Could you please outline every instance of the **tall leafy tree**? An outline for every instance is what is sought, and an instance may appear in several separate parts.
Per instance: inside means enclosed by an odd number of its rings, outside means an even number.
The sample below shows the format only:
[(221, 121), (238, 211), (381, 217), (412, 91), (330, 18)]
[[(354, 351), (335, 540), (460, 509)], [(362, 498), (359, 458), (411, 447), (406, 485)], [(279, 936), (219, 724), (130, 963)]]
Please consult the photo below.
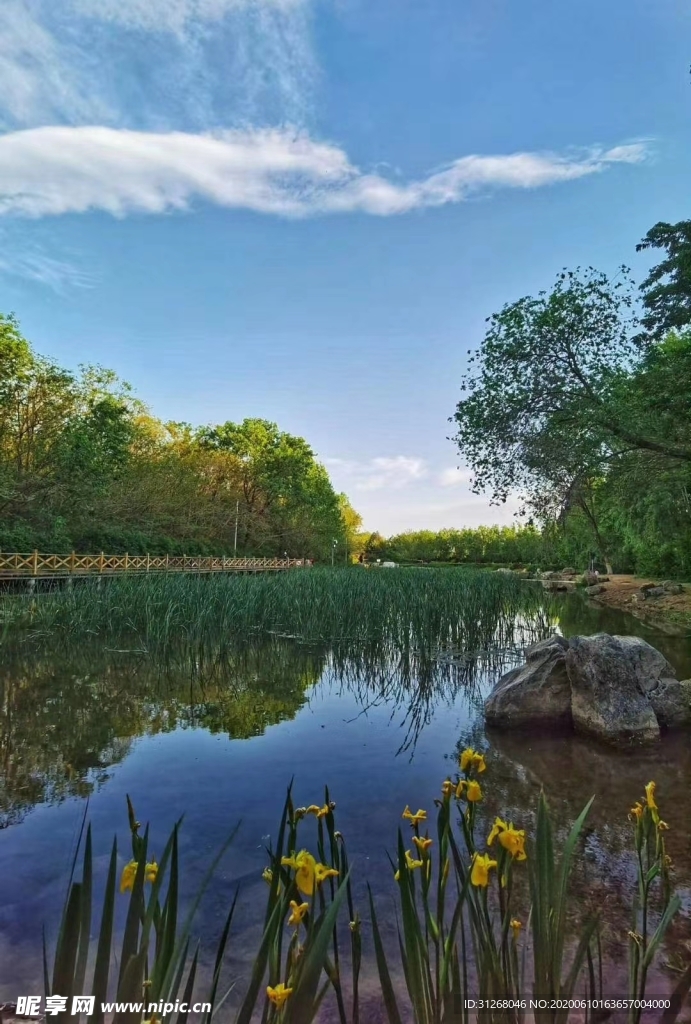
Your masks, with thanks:
[(673, 224), (659, 222), (653, 226), (637, 246), (637, 250), (662, 249), (667, 255), (653, 267), (641, 286), (644, 313), (642, 323), (649, 337), (657, 341), (662, 340), (669, 331), (682, 329), (691, 323), (691, 219)]

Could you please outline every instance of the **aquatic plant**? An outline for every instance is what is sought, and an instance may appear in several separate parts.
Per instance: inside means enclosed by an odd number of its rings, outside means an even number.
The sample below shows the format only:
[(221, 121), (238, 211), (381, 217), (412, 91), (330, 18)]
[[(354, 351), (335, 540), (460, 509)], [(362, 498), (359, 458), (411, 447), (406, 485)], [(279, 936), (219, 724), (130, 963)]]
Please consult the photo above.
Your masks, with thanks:
[(3, 597), (0, 612), (6, 624), (5, 645), (20, 638), (39, 644), (104, 639), (110, 645), (160, 655), (184, 643), (202, 654), (224, 642), (270, 634), (312, 643), (355, 644), (371, 652), (406, 654), (431, 659), (441, 652), (476, 651), (525, 645), (524, 616), (545, 619), (545, 596), (541, 589), (507, 574), (447, 569), (401, 569), (395, 572), (312, 568), (278, 574), (186, 576), (118, 577), (100, 583), (93, 581), (30, 598)]
[[(530, 998), (555, 1007), (541, 1016), (551, 1024), (563, 1024), (580, 1013), (579, 999), (605, 1002), (600, 916), (594, 914), (575, 929), (569, 919), (572, 867), (581, 850), (580, 837), (592, 800), (584, 808), (558, 851), (545, 795), (539, 797), (534, 837), (514, 822), (497, 817), (487, 835), (479, 811), (487, 788), (485, 754), (467, 747), (459, 757), (459, 772), (443, 781), (436, 806), (436, 828), (426, 808), (404, 809), (391, 871), (399, 906), (398, 943), (403, 983), (393, 983), (391, 951), (386, 949), (372, 890), (368, 897), (375, 960), (388, 1024), (400, 1024), (411, 1016), (416, 1024), (447, 1024), (476, 1020), (491, 1024), (522, 1024)], [(335, 823), (335, 805), (326, 789), (322, 803), (295, 808), (289, 787), (274, 849), (267, 847), (267, 897), (261, 938), (250, 976), (230, 1018), (237, 1024), (260, 1018), (266, 1024), (307, 1024), (316, 1019), (328, 992), (332, 992), (339, 1024), (359, 1024), (362, 920), (355, 906), (345, 842)], [(158, 1005), (152, 1016), (164, 1024), (176, 1013), (178, 1024), (185, 1024), (187, 1013), (175, 1004), (192, 1002), (200, 956), (198, 944), (190, 958), (192, 922), (203, 891), (232, 836), (213, 862), (181, 928), (179, 922), (178, 822), (158, 863), (151, 857), (147, 829), (144, 835), (128, 800), (133, 855), (121, 872), (120, 891), (130, 896), (116, 980), (110, 973), (117, 880), (117, 844), (112, 849), (90, 991), (97, 997), (97, 1009), (108, 997)], [(638, 884), (630, 933), (629, 1024), (639, 1023), (649, 969), (681, 903), (671, 889), (664, 833), (652, 781), (630, 811)], [(45, 992), (66, 995), (86, 991), (92, 904), (91, 832), (87, 828), (81, 881), (71, 879), (50, 979), (44, 942)], [(234, 987), (218, 996), (237, 898), (236, 892), (218, 943), (202, 1022), (209, 1024)], [(676, 1020), (691, 983), (691, 969), (684, 972), (661, 1019), (669, 1024)], [(144, 1013), (115, 1015), (116, 1024), (140, 1024)], [(488, 1003), (478, 1008), (478, 992)]]

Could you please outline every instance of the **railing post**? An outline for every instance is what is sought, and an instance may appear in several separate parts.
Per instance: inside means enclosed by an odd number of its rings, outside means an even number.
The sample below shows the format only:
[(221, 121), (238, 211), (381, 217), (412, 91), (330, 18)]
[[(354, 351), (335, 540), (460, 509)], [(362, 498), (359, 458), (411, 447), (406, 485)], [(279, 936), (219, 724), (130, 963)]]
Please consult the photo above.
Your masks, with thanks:
[(124, 570), (127, 571), (128, 567), (128, 554), (126, 551), (124, 558), (125, 559), (124, 564)]
[(150, 556), (148, 552), (147, 551), (146, 562), (146, 571), (149, 572), (150, 564)]
[(186, 556), (183, 552), (183, 557), (182, 555), (183, 561), (183, 567), (182, 565), (183, 573), (186, 569)]
[(33, 557), (33, 576), (38, 576), (38, 550), (34, 548)]
[(74, 572), (75, 564), (75, 552), (74, 549), (71, 553), (70, 560), (70, 571), (69, 569), (71, 576)]
[(166, 557), (166, 561), (165, 565), (166, 571), (167, 573), (169, 569), (169, 554), (167, 554)]
[(103, 575), (104, 567), (104, 553), (103, 550), (100, 554), (99, 563), (99, 573)]

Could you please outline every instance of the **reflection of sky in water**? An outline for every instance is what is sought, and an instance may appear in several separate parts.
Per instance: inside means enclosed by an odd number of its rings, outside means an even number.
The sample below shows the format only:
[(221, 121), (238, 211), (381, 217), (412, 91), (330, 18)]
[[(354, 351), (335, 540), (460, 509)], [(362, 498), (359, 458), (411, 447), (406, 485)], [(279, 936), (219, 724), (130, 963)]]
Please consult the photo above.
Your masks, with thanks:
[[(489, 749), (484, 816), (489, 824), (497, 812), (530, 827), (529, 814), (543, 785), (561, 828), (573, 819), (591, 795), (596, 795), (577, 883), (581, 904), (602, 901), (607, 890), (614, 956), (629, 925), (626, 917), (631, 883), (627, 810), (649, 778), (657, 778), (662, 809), (672, 828), (667, 838), (682, 886), (688, 885), (691, 869), (689, 846), (691, 746), (685, 737), (669, 737), (655, 750), (624, 756), (572, 738), (523, 739), (516, 736), (484, 736), (478, 714), (479, 700), (496, 679), (502, 662), (511, 663), (530, 629), (517, 628), (514, 645), (470, 677), (460, 654), (447, 653), (425, 686), (390, 667), (367, 674), (366, 665), (344, 670), (328, 660), (320, 680), (306, 689), (306, 700), (293, 717), (268, 726), (263, 734), (237, 740), (195, 725), (194, 713), (173, 729), (136, 738), (90, 798), (89, 815), (95, 837), (97, 884), (102, 886), (112, 834), (117, 831), (123, 859), (129, 859), (125, 794), (131, 794), (140, 820), (152, 822), (153, 849), (158, 852), (175, 820), (185, 814), (180, 843), (186, 895), (195, 891), (212, 856), (239, 819), (243, 824), (205, 899), (196, 929), (211, 950), (238, 882), (243, 886), (231, 957), (241, 974), (247, 957), (257, 946), (265, 889), (259, 875), (266, 862), (263, 845), (277, 825), (289, 779), (294, 776), (296, 805), (322, 802), (324, 782), (337, 802), (336, 825), (344, 834), (354, 869), (357, 901), (364, 918), (367, 880), (380, 897), (385, 934), (394, 937), (391, 871), (385, 851), (393, 851), (403, 806), (424, 807), (431, 813), (442, 779), (455, 771), (454, 752), (460, 739), (485, 744)], [(17, 823), (0, 832), (0, 1001), (39, 988), (41, 928), (46, 924), (53, 939), (84, 806), (83, 800), (72, 797), (58, 803), (39, 803)], [(609, 618), (598, 626), (590, 609), (585, 623), (570, 604), (560, 623), (565, 632), (643, 632), (631, 619)], [(690, 645), (644, 633), (684, 671)], [(138, 712), (144, 733), (148, 715), (161, 715), (160, 695), (155, 687)], [(50, 708), (36, 719), (41, 728), (50, 730)], [(304, 824), (306, 845), (316, 833), (312, 818)], [(272, 666), (272, 692), (280, 689), (280, 671)], [(550, 632), (547, 616), (538, 631)], [(262, 683), (260, 664), (255, 677)]]

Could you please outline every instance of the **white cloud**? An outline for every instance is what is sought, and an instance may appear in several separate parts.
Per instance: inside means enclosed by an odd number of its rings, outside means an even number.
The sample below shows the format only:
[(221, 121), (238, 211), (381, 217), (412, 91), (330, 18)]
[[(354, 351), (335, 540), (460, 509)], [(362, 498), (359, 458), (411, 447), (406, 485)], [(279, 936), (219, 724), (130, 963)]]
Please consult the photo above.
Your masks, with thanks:
[(311, 37), (311, 0), (58, 0), (0, 0), (0, 127), (32, 127), (50, 123), (107, 124), (158, 129), (182, 124), (202, 128), (211, 124), (272, 123), (304, 123), (309, 115), (317, 68)]
[(72, 0), (74, 8), (83, 16), (103, 20), (129, 28), (151, 32), (162, 32), (167, 31), (180, 34), (192, 23), (207, 22), (218, 22), (231, 13), (246, 9), (256, 10), (267, 9), (289, 12), (304, 6), (310, 0)]
[(99, 127), (49, 126), (0, 135), (0, 213), (35, 217), (101, 210), (120, 217), (133, 212), (159, 213), (188, 207), (195, 200), (287, 217), (353, 212), (385, 216), (461, 201), (474, 192), (496, 188), (535, 188), (602, 172), (613, 163), (638, 163), (646, 157), (643, 143), (577, 154), (527, 153), (462, 157), (441, 170), (408, 184), (390, 180), (377, 173), (363, 173), (336, 144), (312, 140), (306, 133), (282, 129), (248, 129), (199, 134), (180, 132), (158, 133)]
[(4, 0), (0, 6), (0, 111), (10, 123), (23, 125), (32, 124), (39, 120), (65, 120), (104, 119), (107, 106), (96, 97), (93, 90), (88, 89), (79, 69), (80, 64), (79, 53), (56, 38), (23, 0)]
[(452, 467), (444, 470), (439, 474), (438, 482), (443, 487), (451, 487), (469, 484), (472, 478), (472, 474), (470, 470)]
[(367, 492), (401, 488), (426, 477), (428, 472), (425, 462), (419, 458), (400, 455), (392, 457), (377, 457), (361, 462), (332, 458), (322, 460), (333, 478), (346, 480), (349, 488), (356, 491)]

